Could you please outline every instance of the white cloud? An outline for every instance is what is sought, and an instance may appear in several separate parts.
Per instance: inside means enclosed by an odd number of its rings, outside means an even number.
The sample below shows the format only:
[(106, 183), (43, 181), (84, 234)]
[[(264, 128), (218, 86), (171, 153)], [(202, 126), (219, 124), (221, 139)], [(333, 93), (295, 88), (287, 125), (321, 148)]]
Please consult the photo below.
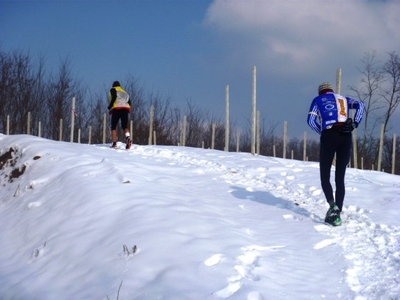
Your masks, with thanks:
[(205, 20), (205, 24), (216, 30), (221, 40), (227, 46), (228, 58), (241, 64), (246, 63), (257, 63), (262, 68), (264, 64), (275, 73), (287, 74), (288, 71), (298, 74), (330, 64), (337, 66), (351, 61), (356, 65), (365, 52), (372, 50), (383, 53), (393, 51), (400, 45), (400, 19), (397, 14), (400, 10), (400, 1), (359, 1), (294, 0), (288, 1), (257, 0), (237, 1), (215, 0), (210, 6)]

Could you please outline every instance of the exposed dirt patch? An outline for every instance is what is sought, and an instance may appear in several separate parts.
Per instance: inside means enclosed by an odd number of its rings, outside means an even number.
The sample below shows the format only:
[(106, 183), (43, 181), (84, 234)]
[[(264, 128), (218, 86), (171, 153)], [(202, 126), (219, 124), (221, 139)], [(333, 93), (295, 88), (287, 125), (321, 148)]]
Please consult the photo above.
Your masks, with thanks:
[[(0, 170), (4, 168), (7, 164), (8, 163), (13, 163), (13, 153), (16, 151), (12, 148), (9, 149), (9, 150), (0, 156)], [(15, 166), (15, 162), (14, 160), (14, 164)]]
[[(16, 179), (23, 175), (26, 169), (26, 165), (24, 164), (17, 166), (18, 160), (21, 156), (21, 155), (18, 150), (19, 149), (11, 148), (10, 149), (0, 156), (0, 170), (4, 170), (4, 171), (0, 173), (0, 176), (4, 177), (7, 181), (11, 183), (12, 182)], [(41, 156), (37, 156), (33, 159), (39, 159), (40, 157)], [(9, 171), (8, 167), (11, 167), (11, 171)]]
[(26, 167), (27, 166), (23, 165), (19, 168), (16, 168), (12, 170), (9, 178), (9, 182), (11, 182), (15, 179), (21, 177), (19, 176), (23, 175), (26, 169)]

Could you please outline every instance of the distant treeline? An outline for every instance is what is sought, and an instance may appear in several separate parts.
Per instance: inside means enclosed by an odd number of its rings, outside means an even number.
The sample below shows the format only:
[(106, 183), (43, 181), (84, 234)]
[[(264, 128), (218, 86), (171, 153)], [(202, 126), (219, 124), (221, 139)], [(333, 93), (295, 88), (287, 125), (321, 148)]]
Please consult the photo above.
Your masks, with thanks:
[[(60, 62), (57, 74), (47, 73), (44, 57), (37, 62), (33, 62), (29, 54), (18, 51), (7, 53), (0, 50), (0, 132), (5, 134), (8, 127), (10, 134), (21, 134), (28, 133), (39, 136), (46, 138), (56, 140), (61, 136), (68, 142), (71, 134), (71, 113), (75, 114), (74, 136), (79, 136), (80, 142), (98, 144), (104, 142), (104, 123), (109, 89), (93, 92), (89, 88), (72, 76), (71, 63), (69, 59), (65, 59)], [(185, 146), (210, 148), (225, 150), (225, 118), (208, 112), (188, 101), (184, 108), (173, 107), (171, 97), (159, 92), (145, 91), (136, 78), (128, 77), (122, 81), (131, 98), (133, 108), (130, 114), (134, 144), (146, 145), (149, 143), (151, 108), (153, 121), (152, 130), (156, 135), (156, 144), (161, 145), (182, 145), (183, 127), (183, 120), (186, 120)], [(390, 119), (400, 103), (400, 57), (394, 52), (388, 54), (388, 60), (382, 64), (377, 63), (375, 52), (365, 54), (362, 60), (361, 77), (361, 87), (350, 87), (366, 105), (367, 110), (363, 122), (360, 126), (363, 135), (358, 137), (358, 166), (367, 169), (377, 168), (380, 139), (372, 134), (381, 125), (385, 134), (389, 129)], [(276, 127), (281, 124), (266, 127), (263, 120), (258, 128), (259, 138), (259, 155), (283, 157), (285, 143), (288, 158), (303, 160), (305, 151), (309, 161), (319, 161), (319, 141), (295, 138), (289, 138), (284, 144), (284, 137), (275, 135)], [(229, 151), (251, 152), (252, 141), (251, 128), (240, 129), (231, 120), (229, 128)], [(400, 156), (398, 139), (393, 143), (394, 136), (385, 135), (382, 158), (382, 170), (391, 173), (392, 167), (393, 146), (395, 146), (397, 161)], [(400, 175), (400, 163), (395, 164), (395, 173)], [(107, 137), (106, 142), (110, 142), (108, 123), (109, 118), (107, 114)], [(72, 97), (76, 99), (74, 112), (72, 112)]]

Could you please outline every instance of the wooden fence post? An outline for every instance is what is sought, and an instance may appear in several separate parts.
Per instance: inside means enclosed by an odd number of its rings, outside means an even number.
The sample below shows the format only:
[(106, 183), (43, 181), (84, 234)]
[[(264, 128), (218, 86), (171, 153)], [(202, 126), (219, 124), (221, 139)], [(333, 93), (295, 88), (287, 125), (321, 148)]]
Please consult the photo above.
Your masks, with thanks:
[(106, 134), (107, 124), (106, 126), (107, 122), (107, 116), (108, 115), (104, 114), (103, 119), (103, 144), (107, 143), (106, 142)]
[(157, 145), (157, 140), (156, 131), (153, 131), (153, 145)]
[(256, 152), (259, 156), (260, 153), (260, 149), (261, 135), (261, 124), (260, 111), (257, 111), (256, 128)]
[(211, 145), (211, 149), (214, 149), (215, 143), (215, 135), (216, 125), (214, 122), (212, 125), (212, 130)]
[(307, 159), (307, 132), (304, 132), (303, 139), (303, 161), (306, 161)]
[[(337, 70), (336, 83), (336, 93), (340, 94), (341, 92), (341, 83), (342, 75), (342, 71), (340, 68)], [(332, 164), (332, 165), (336, 166), (336, 155), (335, 153), (334, 158)]]
[(29, 110), (27, 118), (27, 134), (30, 135), (31, 129), (31, 113)]
[(92, 126), (89, 126), (89, 131), (88, 144), (91, 144), (91, 140), (92, 130)]
[(284, 121), (284, 125), (283, 142), (283, 158), (286, 159), (286, 155), (287, 141), (287, 137), (288, 133), (287, 132), (288, 122), (286, 121)]
[(357, 169), (358, 169), (358, 155), (357, 138), (357, 130), (356, 128), (353, 132), (353, 167)]
[(183, 123), (182, 141), (182, 146), (185, 146), (186, 144), (186, 135), (187, 121), (187, 117), (185, 114), (184, 118)]
[(393, 142), (392, 159), (392, 174), (395, 174), (395, 168), (396, 162), (395, 158), (396, 154), (396, 134), (393, 134)]
[(237, 132), (237, 136), (236, 147), (236, 152), (240, 152), (240, 132)]
[(133, 142), (133, 120), (130, 120), (130, 131), (129, 131), (131, 136), (132, 144)]
[(339, 68), (337, 71), (336, 86), (336, 93), (340, 94), (341, 90), (341, 82), (342, 74), (342, 70)]
[(384, 126), (382, 123), (381, 128), (380, 143), (379, 147), (378, 158), (378, 162), (377, 171), (381, 171), (382, 159), (383, 148), (384, 138)]
[(63, 119), (60, 119), (60, 126), (59, 137), (59, 141), (62, 141), (63, 125)]
[(252, 132), (251, 141), (251, 154), (255, 155), (256, 131), (256, 66), (254, 66), (253, 69), (252, 91), (252, 123), (251, 134)]
[(225, 134), (225, 144), (224, 151), (229, 151), (229, 145), (230, 139), (229, 141), (230, 133), (230, 124), (229, 103), (229, 85), (226, 85), (226, 115)]
[(154, 107), (155, 106), (151, 105), (150, 112), (150, 117), (149, 132), (148, 145), (152, 145), (153, 126), (154, 114)]
[(75, 97), (72, 98), (72, 103), (71, 120), (71, 125), (70, 142), (72, 143), (74, 139), (74, 131), (75, 115)]

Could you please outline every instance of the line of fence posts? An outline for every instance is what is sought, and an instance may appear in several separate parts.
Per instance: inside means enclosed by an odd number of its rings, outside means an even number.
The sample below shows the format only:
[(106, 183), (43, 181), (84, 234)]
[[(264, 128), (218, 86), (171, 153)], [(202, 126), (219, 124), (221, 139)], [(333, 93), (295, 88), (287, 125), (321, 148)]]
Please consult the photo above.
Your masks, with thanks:
[[(378, 157), (378, 164), (376, 170), (379, 171), (383, 171), (382, 166), (383, 146), (385, 137), (384, 132), (384, 126), (382, 123), (381, 130)], [(256, 153), (260, 154), (260, 135), (261, 131), (260, 120), (260, 112), (257, 110), (256, 119)], [(153, 130), (153, 126), (151, 125), (154, 121), (154, 107), (151, 107), (150, 120), (149, 145), (156, 144), (156, 131)], [(391, 169), (391, 173), (395, 175), (396, 159), (397, 134), (393, 134)], [(353, 167), (358, 169), (357, 140), (357, 132), (355, 128), (353, 132)], [(286, 158), (288, 135), (288, 122), (284, 120), (283, 149), (283, 153), (282, 157)], [(185, 147), (186, 140), (187, 116), (184, 116), (182, 133), (181, 138), (181, 145)], [(308, 161), (307, 150), (307, 132), (304, 132), (303, 139), (303, 161)], [(106, 144), (107, 132), (107, 115), (104, 113), (103, 124), (103, 144)], [(215, 149), (215, 137), (216, 125), (214, 122), (212, 125), (211, 149)], [(31, 113), (28, 111), (27, 120), (27, 133), (30, 134), (31, 126)], [(59, 119), (59, 141), (62, 141), (63, 123), (63, 119)], [(6, 127), (6, 134), (10, 135), (10, 116), (7, 114)], [(236, 142), (236, 152), (239, 152), (240, 146), (240, 134), (238, 131)], [(92, 126), (88, 126), (89, 130), (88, 144), (91, 144)], [(41, 123), (39, 120), (38, 125), (38, 136), (41, 137)], [(361, 156), (360, 161), (361, 164), (360, 169), (364, 169), (364, 158)], [(81, 129), (78, 129), (78, 143), (80, 143), (81, 133)], [(276, 157), (276, 146), (274, 143), (273, 148), (273, 157)], [(75, 111), (72, 110), (71, 122), (74, 122), (74, 117)], [(132, 132), (133, 122), (131, 119), (130, 124), (130, 132)], [(291, 149), (291, 158), (294, 159), (294, 151)], [(73, 142), (73, 130), (71, 130), (71, 142)], [(375, 167), (373, 163), (370, 170), (374, 170)], [(202, 146), (204, 149), (204, 142), (202, 142)]]
[[(253, 66), (253, 73), (252, 96), (252, 137), (251, 144), (252, 154), (260, 154), (260, 149), (261, 123), (260, 112), (256, 110), (257, 105), (256, 96), (256, 66)], [(225, 138), (225, 145), (224, 150), (229, 151), (230, 122), (229, 105), (229, 85), (226, 85), (226, 115)], [(73, 96), (71, 107), (71, 121), (70, 142), (74, 141), (76, 106), (76, 98)], [(154, 106), (152, 105), (150, 109), (149, 145), (155, 144), (156, 133), (153, 129), (154, 119)], [(183, 129), (179, 145), (186, 146), (187, 118), (188, 117), (184, 116)], [(107, 134), (107, 115), (104, 113), (103, 122), (103, 144), (106, 144)], [(215, 122), (212, 126), (212, 134), (211, 149), (215, 149), (215, 135), (216, 125)], [(59, 141), (63, 140), (62, 131), (63, 133), (63, 119), (60, 119), (59, 137)], [(30, 134), (31, 116), (31, 112), (28, 112), (27, 133)], [(239, 152), (240, 146), (240, 134), (238, 134), (237, 139), (236, 151)], [(9, 134), (9, 116), (7, 116), (7, 134)], [(38, 128), (39, 137), (41, 135), (41, 124), (39, 121)], [(91, 126), (89, 126), (89, 145), (91, 142)], [(80, 143), (81, 129), (78, 129), (78, 143)], [(130, 132), (133, 132), (133, 120), (130, 123)], [(286, 157), (286, 142), (284, 146), (284, 158)], [(285, 134), (284, 142), (287, 141), (287, 135)]]
[[(353, 154), (353, 168), (358, 169), (364, 169), (364, 159), (362, 156), (360, 159), (360, 168), (358, 162), (357, 136), (356, 128), (353, 132), (353, 150), (352, 148)], [(378, 164), (376, 170), (379, 171), (384, 171), (381, 166), (382, 165), (383, 149), (384, 142), (385, 138), (384, 131), (384, 125), (382, 124), (381, 130), (379, 147), (378, 154)], [(391, 174), (395, 174), (396, 161), (397, 141), (397, 135), (394, 133), (392, 137), (392, 143), (391, 166)], [(307, 150), (307, 132), (304, 132), (303, 137), (303, 161), (308, 161)], [(373, 163), (371, 166), (371, 170), (374, 170), (375, 167)], [(286, 153), (285, 147), (286, 147), (284, 142), (284, 148), (283, 153)], [(276, 153), (274, 148), (273, 153), (274, 158)], [(284, 141), (286, 135), (284, 133)], [(285, 158), (285, 154), (283, 154), (283, 158)], [(293, 159), (293, 152), (292, 157)]]
[[(256, 80), (256, 67), (254, 65), (252, 75), (252, 112), (251, 145), (251, 154), (260, 154), (260, 134), (261, 136), (260, 112), (256, 110), (257, 105)], [(224, 150), (229, 152), (229, 130), (230, 126), (229, 117), (229, 85), (226, 85), (226, 116), (225, 139), (225, 145)], [(156, 144), (156, 133), (153, 129), (154, 117), (154, 106), (152, 105), (150, 109), (149, 140), (149, 145)], [(381, 171), (384, 137), (384, 125), (382, 125), (381, 130), (378, 158), (378, 163), (377, 170)], [(75, 106), (76, 102), (76, 98), (72, 97), (71, 122), (70, 142), (74, 141)], [(357, 130), (355, 129), (353, 133), (353, 164), (354, 168), (358, 168), (357, 145)], [(288, 137), (288, 122), (284, 120), (283, 149), (283, 153), (282, 157), (286, 159), (286, 152)], [(183, 124), (183, 128), (179, 145), (186, 146), (187, 117), (184, 115)], [(395, 168), (396, 138), (396, 134), (393, 134), (393, 141), (392, 164), (392, 174), (394, 174)], [(104, 113), (103, 124), (103, 144), (106, 144), (107, 130), (107, 115)], [(340, 93), (342, 70), (338, 68), (337, 72), (336, 85), (337, 93)], [(303, 154), (303, 160), (307, 162), (307, 133), (304, 131)], [(215, 148), (215, 136), (216, 124), (212, 123), (212, 134), (211, 149)], [(28, 112), (27, 121), (27, 133), (30, 134), (31, 128), (31, 112)], [(63, 123), (63, 119), (60, 119), (59, 141), (62, 141)], [(7, 114), (7, 123), (6, 134), (10, 135), (10, 118)], [(240, 146), (240, 135), (238, 132), (237, 137), (236, 151), (239, 152)], [(38, 125), (38, 136), (41, 137), (41, 123), (39, 120)], [(89, 126), (89, 143), (91, 143), (91, 126)], [(276, 157), (276, 147), (274, 143), (273, 148), (273, 156)], [(81, 129), (78, 129), (78, 144), (80, 141)], [(133, 120), (130, 123), (130, 131), (132, 134), (133, 126)], [(363, 157), (361, 159), (361, 169), (364, 169)], [(291, 157), (293, 160), (294, 154), (293, 149), (291, 152)], [(375, 169), (373, 164), (371, 170)], [(204, 147), (204, 141), (201, 146)]]
[[(376, 170), (379, 171), (383, 171), (381, 165), (382, 167), (383, 146), (385, 137), (384, 132), (384, 126), (382, 123), (381, 130), (378, 157), (378, 164)], [(391, 173), (395, 175), (396, 157), (397, 135), (393, 134), (392, 156), (391, 165), (392, 163)], [(260, 135), (261, 131), (260, 120), (260, 112), (257, 110), (256, 127), (257, 154), (260, 154)], [(283, 153), (282, 157), (286, 158), (288, 135), (288, 122), (284, 120), (283, 149)], [(358, 163), (356, 133), (356, 128), (354, 132), (353, 165), (354, 168), (358, 168)], [(181, 138), (181, 145), (185, 147), (186, 140), (187, 117), (184, 116), (183, 123), (183, 128)], [(308, 161), (307, 150), (307, 132), (304, 132), (303, 139), (303, 161)], [(107, 130), (107, 115), (104, 113), (103, 124), (103, 144), (106, 144)], [(150, 124), (151, 130), (149, 136), (149, 145), (153, 144), (156, 145), (156, 133)], [(211, 149), (215, 149), (215, 137), (216, 125), (215, 123), (212, 124)], [(59, 141), (63, 140), (62, 134), (63, 130), (63, 119), (60, 119), (59, 132)], [(7, 136), (10, 134), (10, 116), (7, 114), (6, 129)], [(236, 151), (239, 152), (240, 146), (240, 132), (237, 133), (236, 147)], [(27, 117), (28, 121), (27, 130), (28, 134), (30, 134), (31, 113), (29, 112)], [(91, 144), (91, 140), (92, 126), (89, 126), (89, 133), (88, 144)], [(38, 125), (38, 136), (41, 137), (41, 123), (39, 120)], [(364, 169), (364, 159), (362, 156), (360, 159), (361, 164), (360, 169)], [(273, 157), (276, 157), (276, 146), (274, 143), (273, 148)], [(80, 143), (81, 129), (78, 129), (78, 143)], [(131, 119), (130, 124), (131, 131), (132, 133), (133, 122)], [(71, 142), (73, 142), (73, 132), (71, 129)], [(294, 154), (293, 149), (291, 152), (291, 157), (293, 160)], [(375, 167), (372, 163), (371, 170), (374, 170)], [(71, 121), (73, 121), (75, 117), (71, 117)], [(151, 116), (151, 123), (154, 121)], [(201, 146), (204, 148), (204, 141)]]

